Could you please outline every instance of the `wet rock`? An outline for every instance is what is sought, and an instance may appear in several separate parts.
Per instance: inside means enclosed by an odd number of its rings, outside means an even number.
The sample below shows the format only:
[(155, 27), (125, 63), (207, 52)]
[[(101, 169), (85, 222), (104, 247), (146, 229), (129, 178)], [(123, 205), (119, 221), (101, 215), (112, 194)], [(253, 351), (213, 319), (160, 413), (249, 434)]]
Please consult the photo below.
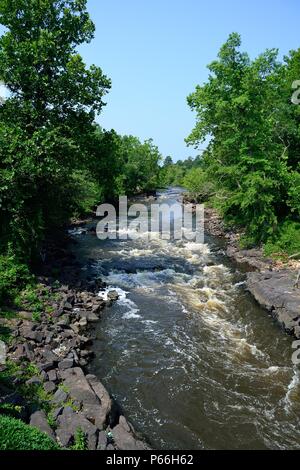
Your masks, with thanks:
[(109, 300), (114, 301), (118, 300), (119, 296), (119, 295), (117, 291), (111, 291), (109, 292), (108, 292), (107, 296)]
[(34, 427), (38, 429), (42, 432), (48, 435), (51, 439), (55, 440), (55, 435), (48, 423), (47, 418), (44, 412), (42, 411), (37, 411), (31, 415), (30, 420), (30, 426)]
[(80, 413), (75, 413), (70, 407), (66, 407), (61, 415), (57, 418), (58, 427), (56, 433), (57, 438), (61, 445), (65, 447), (69, 446), (74, 442), (74, 438), (79, 429), (84, 432), (87, 438), (88, 450), (95, 450), (97, 447), (98, 431), (96, 427), (90, 422), (86, 419), (84, 415)]

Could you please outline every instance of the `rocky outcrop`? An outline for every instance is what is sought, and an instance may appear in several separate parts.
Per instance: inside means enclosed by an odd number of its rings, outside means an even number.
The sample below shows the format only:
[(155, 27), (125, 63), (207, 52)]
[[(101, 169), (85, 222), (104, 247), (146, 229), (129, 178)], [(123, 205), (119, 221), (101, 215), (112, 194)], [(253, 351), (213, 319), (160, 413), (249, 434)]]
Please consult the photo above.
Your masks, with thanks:
[[(99, 290), (106, 286), (98, 279), (80, 279), (77, 262), (67, 265), (65, 260), (61, 267), (65, 281), (71, 284), (61, 284), (46, 276), (40, 276), (39, 281), (48, 294), (49, 304), (39, 318), (34, 320), (31, 312), (22, 308), (21, 314), (12, 319), (0, 318), (0, 326), (9, 328), (13, 333), (13, 338), (7, 350), (8, 358), (15, 363), (18, 369), (11, 378), (11, 388), (0, 390), (0, 405), (21, 405), (22, 410), (19, 417), (46, 434), (65, 448), (72, 447), (76, 442), (79, 430), (84, 437), (88, 450), (106, 450), (125, 449), (130, 450), (146, 448), (132, 427), (120, 413), (103, 384), (93, 375), (88, 374), (86, 367), (94, 355), (92, 348), (94, 325), (101, 320), (103, 309), (118, 299), (118, 292), (112, 291), (105, 301), (98, 294)], [(47, 406), (37, 409), (36, 400), (23, 399), (13, 388), (25, 385), (29, 388), (33, 387), (33, 399), (38, 388), (44, 390), (47, 397)], [(28, 365), (34, 373), (28, 378)], [(67, 251), (62, 258), (68, 261)]]
[(295, 285), (296, 277), (297, 273), (289, 270), (282, 270), (278, 271), (251, 272), (247, 274), (247, 288), (255, 298), (259, 304), (266, 308), (272, 315), (282, 326), (286, 331), (300, 338), (300, 290)]

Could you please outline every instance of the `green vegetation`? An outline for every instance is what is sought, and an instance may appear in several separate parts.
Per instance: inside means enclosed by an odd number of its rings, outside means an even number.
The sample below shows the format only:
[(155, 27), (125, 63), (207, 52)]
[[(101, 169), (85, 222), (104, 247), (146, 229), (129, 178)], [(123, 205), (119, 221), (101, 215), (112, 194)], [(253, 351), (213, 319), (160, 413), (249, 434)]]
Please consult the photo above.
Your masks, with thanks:
[(73, 445), (69, 450), (82, 451), (88, 450), (87, 442), (87, 438), (84, 432), (80, 429), (79, 428), (76, 432), (75, 437), (75, 441)]
[(245, 232), (244, 245), (251, 246), (255, 244), (266, 243), (266, 253), (283, 251), (289, 252), (300, 252), (299, 222), (300, 212), (300, 182), (299, 165), (300, 143), (300, 107), (292, 104), (292, 82), (300, 78), (300, 49), (292, 52), (280, 63), (278, 59), (278, 53), (276, 49), (267, 50), (254, 60), (249, 59), (248, 54), (240, 51), (241, 40), (239, 34), (233, 33), (222, 47), (216, 60), (209, 65), (210, 74), (207, 83), (196, 87), (196, 91), (188, 97), (188, 104), (196, 114), (197, 120), (196, 125), (187, 140), (188, 144), (197, 147), (209, 137), (210, 142), (201, 159), (200, 170), (191, 170), (185, 177), (185, 185), (189, 190), (214, 194), (213, 204), (219, 208), (227, 223), (242, 228)]
[[(30, 283), (30, 266), (40, 258), (40, 248), (47, 232), (61, 226), (73, 217), (77, 217), (88, 213), (99, 203), (113, 200), (119, 195), (153, 190), (158, 186), (160, 153), (151, 140), (143, 142), (132, 136), (120, 136), (114, 131), (105, 131), (94, 121), (105, 105), (104, 99), (111, 86), (111, 82), (99, 67), (85, 65), (77, 49), (81, 44), (92, 41), (95, 28), (86, 9), (87, 0), (32, 0), (28, 2), (21, 0), (0, 0), (0, 22), (6, 29), (0, 40), (0, 80), (6, 85), (10, 96), (0, 104), (0, 304), (12, 302), (19, 288), (27, 288)], [(34, 318), (38, 319), (42, 307), (32, 300)]]
[(40, 450), (44, 451), (49, 450), (59, 450), (60, 448), (46, 435), (34, 428), (27, 425), (21, 421), (8, 416), (0, 415), (0, 450)]

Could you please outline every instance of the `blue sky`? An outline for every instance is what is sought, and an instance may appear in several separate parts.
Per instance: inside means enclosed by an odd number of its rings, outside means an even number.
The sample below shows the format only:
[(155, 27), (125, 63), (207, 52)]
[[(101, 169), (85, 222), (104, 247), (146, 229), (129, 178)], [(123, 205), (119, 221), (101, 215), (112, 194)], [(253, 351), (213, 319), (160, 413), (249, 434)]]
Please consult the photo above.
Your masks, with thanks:
[(88, 0), (88, 8), (92, 18), (96, 25), (96, 32), (94, 42), (81, 48), (85, 61), (99, 65), (112, 80), (112, 89), (107, 98), (107, 106), (99, 118), (100, 124), (107, 129), (115, 128), (117, 132), (136, 135), (142, 139), (152, 137), (164, 155), (170, 154), (175, 160), (197, 154), (193, 148), (187, 148), (184, 141), (194, 125), (195, 117), (186, 104), (186, 96), (193, 91), (196, 84), (204, 82), (208, 74), (206, 65), (216, 58), (219, 49), (231, 32), (236, 31), (242, 35), (243, 47), (253, 58), (267, 48), (279, 47), (281, 56), (291, 50), (300, 47), (299, 23), (300, 19), (300, 0), (100, 0)]
[(204, 82), (207, 78), (208, 73), (206, 65), (216, 58), (219, 49), (231, 32), (236, 31), (242, 35), (243, 49), (248, 51), (253, 58), (267, 48), (278, 47), (282, 56), (292, 49), (300, 47), (299, 23), (300, 17), (300, 0), (95, 0), (88, 0), (88, 8), (96, 27), (95, 39), (90, 44), (80, 47), (80, 51), (88, 64), (94, 63), (102, 68), (106, 75), (112, 79), (112, 89), (106, 98), (107, 106), (97, 120), (106, 129), (114, 128), (118, 133), (135, 135), (143, 140), (152, 137), (164, 156), (171, 155), (175, 160), (198, 154), (193, 148), (186, 147), (184, 140), (194, 126), (195, 118), (186, 103), (186, 96), (193, 91), (196, 85)]

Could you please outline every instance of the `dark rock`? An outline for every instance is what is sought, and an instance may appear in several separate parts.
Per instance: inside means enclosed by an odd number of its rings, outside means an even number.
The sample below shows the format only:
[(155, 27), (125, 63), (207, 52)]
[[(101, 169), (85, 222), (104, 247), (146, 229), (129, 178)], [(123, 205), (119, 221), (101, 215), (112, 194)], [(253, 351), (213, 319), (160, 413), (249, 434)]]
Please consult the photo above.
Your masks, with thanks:
[(102, 431), (99, 433), (98, 440), (97, 450), (106, 450), (107, 445), (108, 441), (107, 440), (107, 436), (105, 432), (103, 431)]
[(98, 398), (101, 404), (101, 411), (98, 417), (98, 418), (97, 422), (100, 423), (101, 427), (103, 427), (111, 410), (112, 405), (112, 401), (109, 394), (103, 385), (99, 382), (95, 376), (91, 375), (87, 375), (86, 378), (92, 389)]
[(56, 386), (54, 383), (54, 382), (49, 381), (44, 384), (44, 389), (46, 392), (47, 393), (54, 393), (57, 387)]
[(26, 384), (29, 385), (41, 385), (42, 383), (41, 379), (40, 378), (40, 377), (35, 376), (26, 381)]
[(48, 380), (56, 384), (57, 384), (58, 380), (58, 378), (57, 373), (55, 369), (53, 369), (49, 371), (47, 375), (48, 375)]
[(62, 446), (67, 447), (71, 445), (74, 441), (74, 437), (80, 428), (86, 435), (88, 447), (89, 450), (95, 450), (97, 447), (98, 430), (93, 424), (86, 419), (84, 415), (80, 413), (75, 413), (70, 407), (66, 407), (61, 415), (57, 419), (58, 426), (56, 434), (58, 440)]
[(82, 403), (82, 410), (83, 414), (101, 430), (105, 421), (106, 415), (105, 416), (106, 408), (102, 406), (100, 399), (96, 395), (94, 391), (90, 385), (81, 368), (76, 367), (62, 372), (61, 374), (65, 385), (69, 391), (72, 398)]
[(45, 349), (42, 354), (45, 361), (49, 363), (52, 362), (57, 362), (58, 358), (58, 356), (51, 351), (46, 349)]
[(55, 393), (53, 398), (52, 401), (52, 402), (56, 404), (60, 404), (64, 403), (67, 399), (68, 397), (68, 393), (67, 393), (63, 390), (59, 388)]
[(45, 413), (42, 411), (37, 411), (31, 415), (30, 420), (30, 426), (34, 427), (38, 429), (42, 432), (46, 434), (55, 441), (55, 435), (48, 423)]
[(66, 370), (72, 368), (74, 365), (74, 360), (72, 359), (65, 359), (60, 362), (59, 362), (58, 366), (59, 370)]
[(267, 309), (272, 315), (283, 327), (286, 331), (293, 334), (300, 339), (299, 323), (300, 313), (300, 290), (294, 286), (296, 277), (296, 273), (286, 270), (279, 271), (253, 272), (247, 274), (247, 288), (255, 298), (259, 304)]

